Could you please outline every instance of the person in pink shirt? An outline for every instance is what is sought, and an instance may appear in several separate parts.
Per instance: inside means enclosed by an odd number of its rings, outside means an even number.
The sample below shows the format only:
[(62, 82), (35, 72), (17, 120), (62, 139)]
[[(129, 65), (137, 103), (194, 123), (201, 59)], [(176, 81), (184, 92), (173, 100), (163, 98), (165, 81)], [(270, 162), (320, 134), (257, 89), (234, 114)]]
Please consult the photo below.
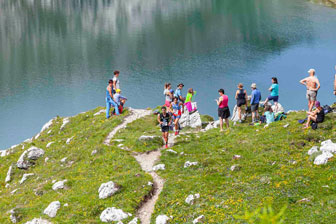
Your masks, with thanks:
[(226, 126), (228, 129), (229, 127), (229, 123), (230, 111), (228, 105), (228, 96), (224, 94), (224, 89), (219, 89), (221, 90), (218, 90), (220, 96), (218, 100), (217, 98), (216, 100), (218, 107), (218, 115), (220, 122), (220, 130), (222, 133), (223, 129), (223, 119), (225, 120)]

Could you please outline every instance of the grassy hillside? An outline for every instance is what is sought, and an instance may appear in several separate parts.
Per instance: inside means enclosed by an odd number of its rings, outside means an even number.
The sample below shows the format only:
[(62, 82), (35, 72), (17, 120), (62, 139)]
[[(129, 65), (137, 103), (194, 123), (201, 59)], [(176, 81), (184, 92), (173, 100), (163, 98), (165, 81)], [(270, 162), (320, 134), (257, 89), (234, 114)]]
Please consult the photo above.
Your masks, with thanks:
[[(216, 128), (206, 132), (197, 132), (189, 130), (178, 137), (173, 149), (177, 154), (163, 150), (159, 163), (165, 164), (166, 170), (156, 172), (166, 181), (162, 192), (156, 204), (152, 224), (161, 213), (172, 217), (169, 223), (190, 223), (200, 215), (204, 215), (203, 223), (274, 223), (282, 219), (287, 223), (333, 223), (336, 218), (336, 177), (335, 158), (330, 159), (327, 165), (317, 166), (313, 164), (313, 156), (308, 156), (307, 151), (314, 145), (319, 146), (321, 141), (331, 139), (336, 143), (336, 114), (328, 114), (325, 121), (316, 131), (303, 129), (297, 120), (306, 117), (303, 112), (290, 114), (286, 120), (273, 123), (268, 127), (239, 124), (222, 133)], [(16, 162), (23, 150), (18, 145), (16, 153), (0, 159), (0, 223), (10, 223), (8, 210), (17, 207), (23, 223), (35, 217), (42, 217), (56, 223), (100, 223), (99, 216), (106, 207), (117, 207), (134, 215), (123, 223), (126, 223), (135, 216), (137, 208), (142, 200), (152, 189), (146, 184), (153, 179), (143, 171), (128, 151), (120, 150), (119, 144), (134, 152), (149, 152), (162, 146), (162, 142), (157, 140), (142, 142), (137, 139), (142, 135), (161, 136), (157, 126), (156, 117), (152, 115), (136, 120), (117, 133), (109, 146), (103, 145), (104, 139), (110, 131), (120, 123), (127, 114), (106, 120), (104, 114), (93, 116), (101, 107), (92, 111), (72, 117), (69, 124), (61, 131), (62, 118), (57, 118), (50, 129), (46, 130), (38, 139), (29, 144), (24, 143), (26, 150), (31, 144), (46, 150), (46, 155), (27, 171), (15, 169), (9, 188), (5, 188), (4, 180), (9, 166)], [(102, 200), (97, 197), (100, 184), (111, 180), (122, 186), (121, 191), (110, 198)], [(56, 217), (52, 219), (43, 214), (44, 209), (54, 200), (59, 200), (62, 205)], [(51, 189), (52, 181), (67, 179), (68, 189), (56, 192)], [(184, 201), (188, 195), (200, 193), (200, 197), (191, 206)], [(24, 173), (35, 173), (22, 186), (18, 183)], [(274, 215), (264, 214), (259, 209), (269, 205), (274, 211)], [(185, 161), (198, 162), (196, 166), (184, 168)], [(75, 136), (69, 145), (65, 143), (67, 139)], [(68, 161), (63, 164), (59, 161), (66, 156)], [(56, 141), (47, 149), (46, 143)], [(92, 150), (98, 150), (97, 154), (91, 155)], [(12, 195), (9, 193), (15, 189), (19, 190)], [(115, 139), (123, 139), (123, 142), (116, 142)], [(36, 191), (43, 195), (37, 196)], [(235, 170), (230, 170), (235, 164)], [(45, 157), (50, 161), (44, 162)], [(283, 214), (276, 215), (282, 210)], [(63, 207), (66, 202), (69, 206)], [(287, 128), (282, 126), (289, 124)]]
[[(23, 223), (36, 217), (41, 217), (57, 223), (98, 223), (101, 212), (108, 207), (116, 207), (135, 215), (136, 209), (142, 199), (152, 188), (146, 184), (153, 179), (143, 172), (138, 164), (130, 154), (114, 146), (110, 147), (103, 145), (104, 139), (113, 128), (122, 122), (123, 117), (127, 115), (127, 111), (121, 116), (106, 120), (104, 114), (93, 116), (93, 114), (102, 108), (97, 109), (72, 117), (64, 129), (60, 130), (63, 119), (58, 117), (53, 123), (52, 127), (44, 132), (38, 139), (29, 144), (24, 144), (26, 150), (33, 145), (46, 150), (44, 157), (39, 159), (34, 167), (30, 167), (27, 171), (15, 168), (9, 188), (5, 188), (5, 177), (9, 166), (16, 163), (23, 150), (18, 146), (15, 153), (0, 159), (0, 223), (10, 223), (9, 216), (6, 212), (16, 207)], [(98, 198), (98, 190), (100, 185), (109, 181), (113, 181), (121, 186), (121, 191), (112, 197), (104, 200)], [(53, 201), (59, 200), (62, 205), (56, 217), (52, 219), (43, 214), (43, 210)], [(59, 180), (67, 179), (67, 190), (52, 191), (52, 180)], [(24, 173), (34, 173), (34, 175), (21, 185), (19, 183)], [(56, 142), (46, 149), (46, 144), (53, 141)], [(70, 144), (66, 144), (66, 140), (74, 136)], [(61, 163), (60, 159), (67, 157), (66, 163)], [(97, 150), (97, 154), (91, 155), (92, 150)], [(13, 195), (9, 192), (18, 189)], [(69, 207), (64, 207), (64, 203), (68, 203)], [(45, 163), (44, 161), (46, 157), (50, 159)], [(47, 134), (50, 129), (51, 133)], [(39, 196), (34, 193), (38, 192)]]

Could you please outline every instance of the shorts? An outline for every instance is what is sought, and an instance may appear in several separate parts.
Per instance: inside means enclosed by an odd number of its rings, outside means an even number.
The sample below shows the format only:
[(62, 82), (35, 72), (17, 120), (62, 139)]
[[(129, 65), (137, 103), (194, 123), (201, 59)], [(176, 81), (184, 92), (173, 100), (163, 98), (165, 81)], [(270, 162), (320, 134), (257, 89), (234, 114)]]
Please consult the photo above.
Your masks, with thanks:
[(237, 100), (237, 107), (241, 107), (242, 105), (246, 105), (246, 100)]
[(161, 129), (161, 131), (165, 133), (165, 132), (169, 132), (169, 128), (170, 130), (169, 126), (162, 126)]
[(279, 96), (270, 96), (269, 95), (268, 100), (272, 101), (270, 100), (273, 100), (273, 102), (278, 102), (278, 100)]
[(307, 90), (306, 96), (307, 100), (312, 101), (316, 101), (317, 95), (317, 91), (309, 90)]
[(222, 119), (226, 119), (230, 117), (230, 112), (229, 107), (226, 107), (222, 108), (218, 108), (218, 117)]
[(251, 111), (253, 112), (258, 111), (259, 105), (259, 103), (255, 103), (257, 104), (251, 104)]
[(181, 117), (181, 115), (174, 115), (173, 113), (172, 118), (173, 120), (178, 119), (182, 118)]

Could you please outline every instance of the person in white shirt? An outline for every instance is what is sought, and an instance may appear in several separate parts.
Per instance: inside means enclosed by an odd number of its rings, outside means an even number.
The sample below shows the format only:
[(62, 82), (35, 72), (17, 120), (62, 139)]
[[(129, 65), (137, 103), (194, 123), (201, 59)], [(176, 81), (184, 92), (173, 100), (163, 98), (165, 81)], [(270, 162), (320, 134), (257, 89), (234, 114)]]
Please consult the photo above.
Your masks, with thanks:
[(116, 70), (115, 72), (114, 70), (114, 76), (112, 80), (113, 80), (113, 93), (115, 93), (117, 89), (120, 89), (120, 84), (119, 77), (120, 71)]

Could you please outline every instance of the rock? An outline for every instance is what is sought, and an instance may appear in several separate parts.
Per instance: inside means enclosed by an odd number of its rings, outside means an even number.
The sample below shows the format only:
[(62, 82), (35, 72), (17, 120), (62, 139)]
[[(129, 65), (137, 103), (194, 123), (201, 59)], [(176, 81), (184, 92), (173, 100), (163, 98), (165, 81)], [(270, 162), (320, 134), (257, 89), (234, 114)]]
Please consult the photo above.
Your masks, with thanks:
[(16, 189), (10, 192), (12, 196), (18, 189)]
[(106, 109), (101, 109), (101, 110), (97, 112), (92, 116), (97, 116), (106, 112)]
[(65, 157), (60, 160), (61, 163), (65, 163), (67, 159), (67, 157)]
[[(181, 116), (179, 123), (181, 128), (188, 127), (195, 128), (202, 127), (202, 123), (200, 115), (198, 111), (194, 112), (190, 114), (188, 111), (189, 110), (184, 110), (184, 112)], [(193, 108), (197, 108), (197, 106), (196, 102), (193, 102), (192, 104)]]
[(52, 188), (55, 192), (56, 191), (60, 189), (64, 189), (65, 187), (65, 182), (66, 184), (67, 180), (62, 180), (64, 181), (59, 181), (54, 184), (53, 184)]
[(127, 224), (137, 224), (138, 222), (138, 218), (135, 218), (132, 220)]
[(19, 183), (21, 184), (26, 181), (29, 176), (33, 176), (35, 174), (33, 173), (29, 173), (27, 174), (23, 174), (23, 176)]
[(279, 103), (278, 102), (277, 107), (274, 105), (272, 105), (272, 109), (274, 113), (279, 113), (279, 112), (283, 113), (284, 111), (284, 110), (283, 106)]
[(199, 163), (198, 162), (194, 162), (186, 161), (184, 165), (184, 168), (187, 168), (191, 166), (195, 166)]
[(231, 171), (237, 171), (241, 169), (242, 168), (238, 165), (232, 165), (230, 168)]
[(32, 138), (24, 140), (24, 143), (32, 143)]
[(308, 151), (308, 155), (313, 155), (311, 154), (315, 153), (319, 151), (319, 148), (316, 146), (314, 146)]
[(62, 126), (61, 124), (60, 130), (63, 130), (68, 123), (70, 122), (70, 118), (68, 117), (67, 117), (63, 119)]
[(299, 203), (303, 203), (310, 202), (310, 199), (306, 198), (304, 198), (296, 202)]
[(220, 121), (218, 120), (213, 122), (208, 122), (210, 123), (206, 126), (204, 130), (206, 131), (216, 128), (220, 125)]
[(40, 218), (34, 218), (34, 219), (25, 223), (26, 224), (53, 224), (47, 220)]
[(47, 156), (45, 159), (45, 164), (49, 159)]
[(196, 199), (200, 198), (200, 194), (196, 194), (192, 195), (192, 194), (188, 196), (185, 200), (186, 203), (190, 205), (194, 204), (195, 199)]
[(67, 139), (66, 142), (66, 144), (70, 144), (70, 143), (74, 137), (73, 135), (72, 137)]
[(160, 215), (158, 216), (157, 217), (155, 223), (156, 224), (167, 224), (167, 223), (169, 219), (169, 217), (165, 215)]
[(5, 180), (5, 183), (7, 183), (11, 181), (12, 169), (12, 165), (11, 165), (8, 170)]
[(314, 161), (314, 164), (317, 165), (322, 165), (327, 164), (328, 160), (328, 156), (330, 155), (323, 153), (322, 154), (317, 156)]
[(111, 141), (115, 142), (123, 142), (125, 140), (123, 139), (115, 139)]
[(66, 203), (62, 206), (67, 207), (69, 206), (68, 203)]
[(53, 201), (55, 202), (50, 203), (48, 207), (44, 210), (44, 214), (48, 215), (49, 217), (54, 218), (56, 216), (57, 212), (59, 209), (61, 205), (62, 204), (58, 201)]
[(121, 148), (123, 147), (123, 144), (118, 144), (118, 147)]
[(54, 141), (50, 142), (46, 145), (46, 148), (48, 148), (52, 145), (51, 144), (55, 143), (53, 142)]
[(32, 165), (34, 164), (29, 160), (36, 160), (42, 156), (43, 156), (45, 152), (41, 149), (34, 146), (31, 147), (23, 152), (20, 157), (18, 161), (17, 162), (17, 167), (21, 169), (27, 169)]
[(286, 124), (282, 127), (286, 128), (289, 127), (289, 124)]
[(120, 221), (129, 217), (131, 215), (124, 212), (120, 209), (118, 209), (114, 207), (110, 207), (106, 209), (101, 213), (100, 218), (101, 221), (104, 222)]
[(101, 185), (98, 191), (99, 195), (100, 200), (101, 199), (105, 199), (113, 195), (118, 191), (119, 191), (120, 187), (115, 184), (114, 182), (110, 181), (109, 182), (101, 184)]
[(19, 219), (16, 214), (15, 209), (12, 209), (9, 211), (10, 215), (10, 219), (12, 223), (18, 223), (19, 221)]
[(10, 184), (8, 182), (5, 186), (5, 188), (9, 188), (10, 186)]
[(238, 160), (242, 157), (239, 155), (234, 155), (233, 158), (234, 160)]
[(98, 151), (97, 150), (93, 150), (91, 153), (91, 156), (95, 155), (95, 153), (96, 155)]
[(175, 154), (177, 154), (177, 152), (171, 149), (169, 149), (165, 151)]
[(0, 156), (3, 157), (4, 157), (10, 154), (9, 150), (0, 150)]
[(149, 186), (153, 186), (154, 184), (153, 183), (149, 181), (147, 184)]
[(334, 143), (329, 139), (330, 140), (325, 141), (324, 140), (321, 144), (320, 150), (323, 152), (329, 152), (334, 154), (335, 152), (336, 154), (336, 144)]
[(160, 136), (149, 136), (143, 135), (141, 136), (140, 136), (138, 140), (141, 141), (147, 141), (152, 140), (159, 137)]
[(41, 133), (46, 130), (50, 128), (53, 122), (56, 118), (54, 118), (50, 120), (45, 124), (44, 124), (40, 132)]
[(195, 219), (194, 219), (192, 223), (195, 224), (203, 222), (205, 217), (203, 216), (205, 215), (202, 215), (200, 216)]
[(152, 170), (155, 171), (161, 170), (165, 170), (165, 164), (159, 164), (154, 166), (153, 166)]

